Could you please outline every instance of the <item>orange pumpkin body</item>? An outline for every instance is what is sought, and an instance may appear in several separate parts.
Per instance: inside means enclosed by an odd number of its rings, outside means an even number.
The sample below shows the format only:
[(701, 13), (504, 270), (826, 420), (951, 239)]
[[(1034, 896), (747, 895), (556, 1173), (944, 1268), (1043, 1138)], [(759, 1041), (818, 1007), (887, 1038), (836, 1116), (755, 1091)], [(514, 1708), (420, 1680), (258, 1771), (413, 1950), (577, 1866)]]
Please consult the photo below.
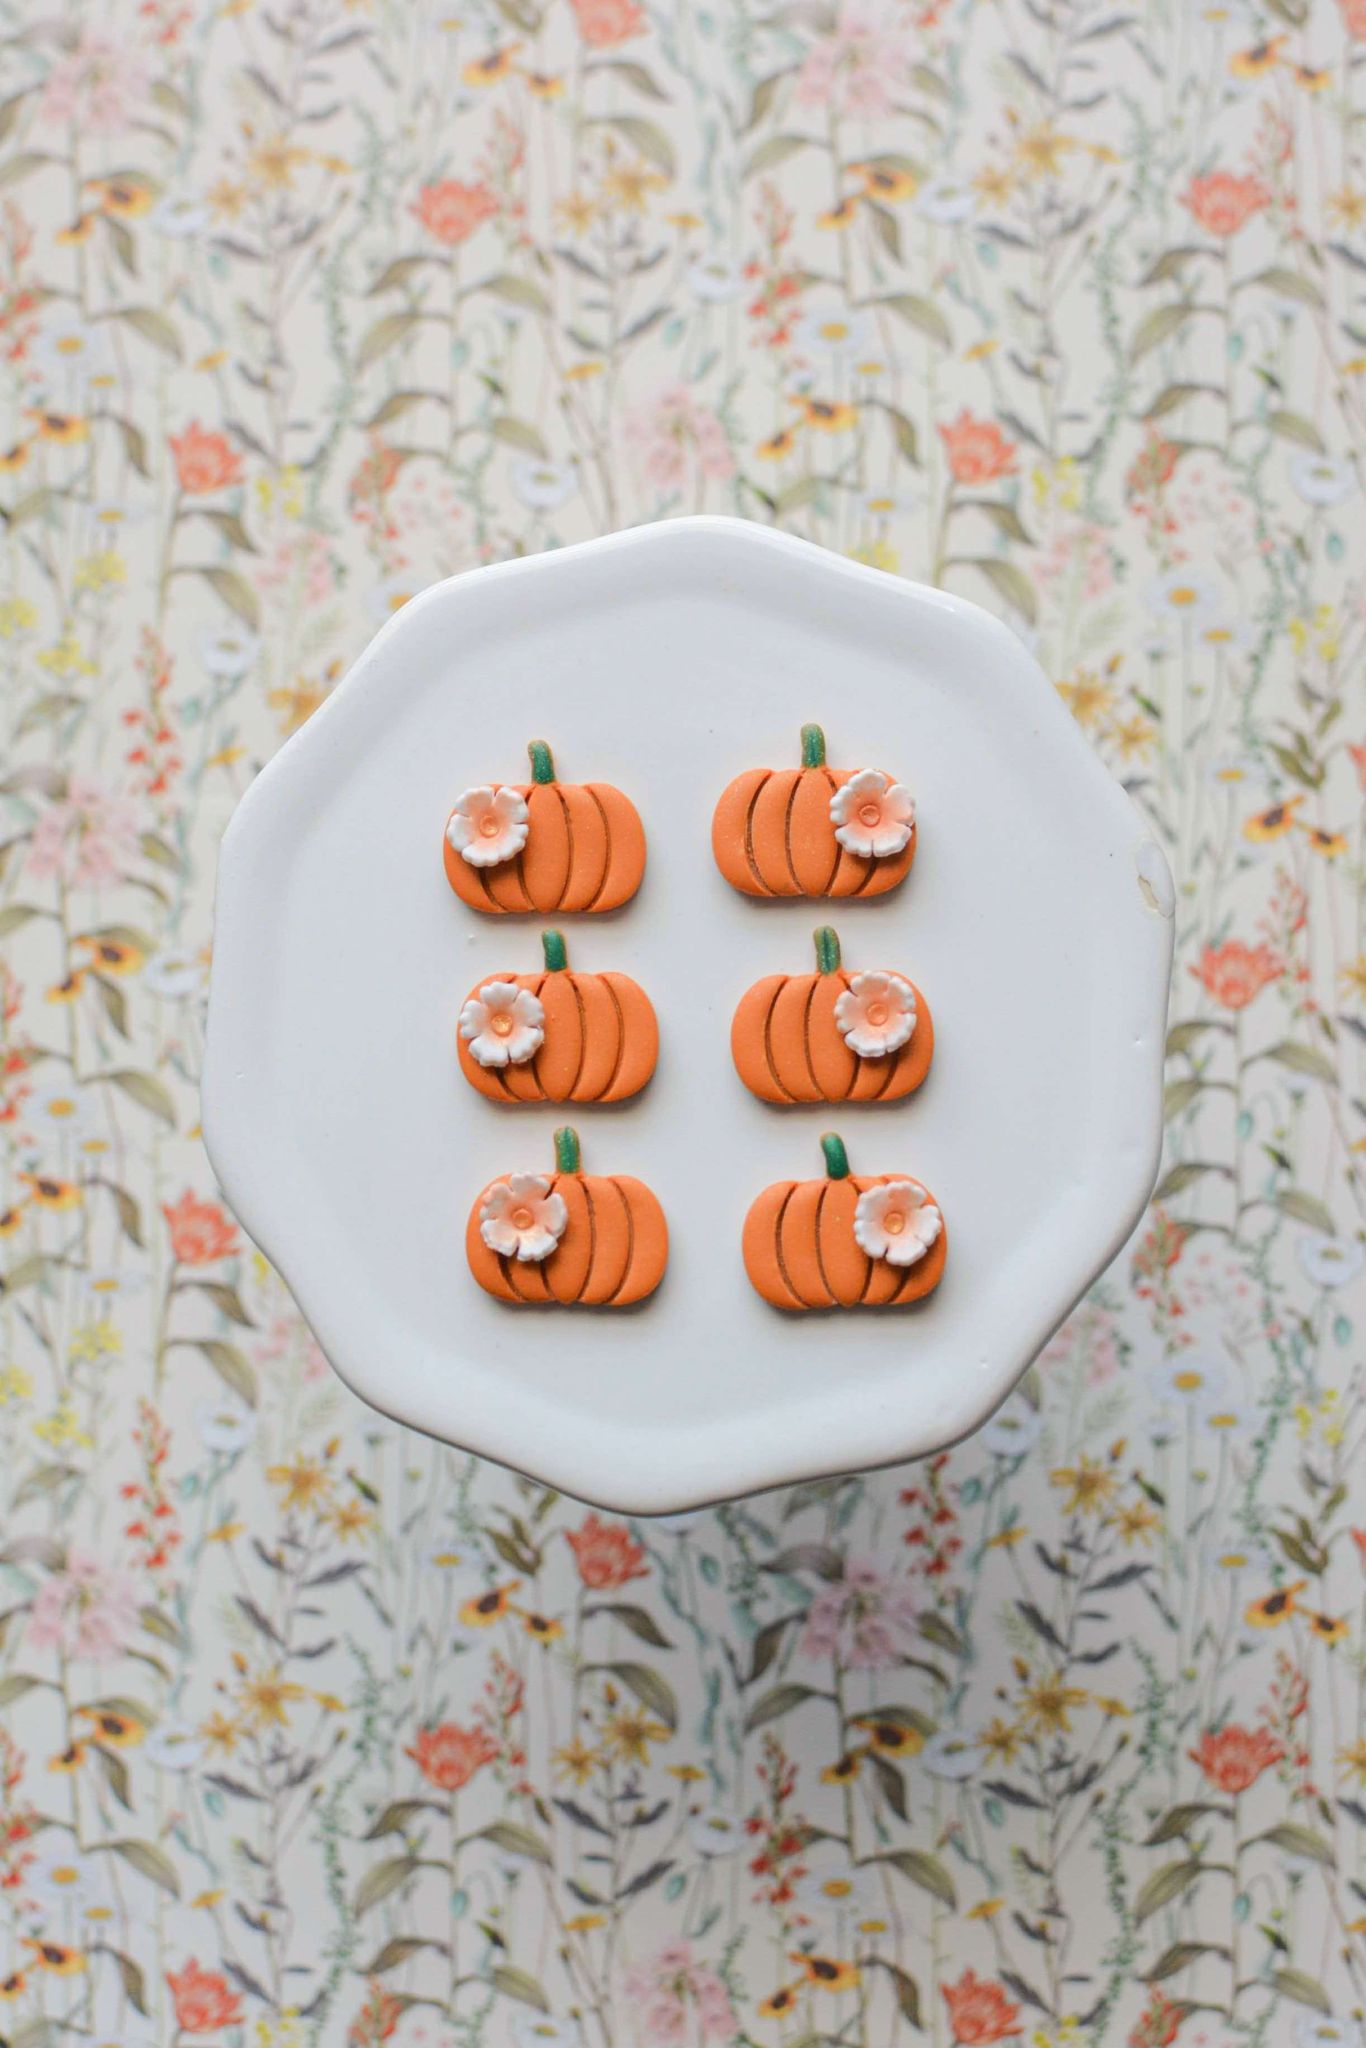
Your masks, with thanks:
[(892, 1052), (876, 1057), (858, 1055), (846, 1042), (835, 1019), (835, 1007), (856, 976), (838, 964), (838, 945), (824, 929), (817, 935), (818, 955), (823, 937), (829, 936), (836, 964), (810, 975), (771, 975), (753, 984), (741, 999), (731, 1025), (732, 1058), (742, 1083), (758, 1098), (775, 1104), (865, 1102), (888, 1103), (908, 1096), (923, 1083), (933, 1058), (934, 1028), (928, 1006), (913, 982), (917, 1020), (910, 1040)]
[(498, 1255), (483, 1241), (480, 1225), (480, 1209), (494, 1182), (482, 1190), (472, 1206), (466, 1232), (467, 1263), (475, 1280), (486, 1293), (511, 1304), (624, 1307), (643, 1300), (659, 1286), (668, 1260), (668, 1228), (660, 1202), (649, 1187), (630, 1175), (585, 1175), (577, 1167), (577, 1142), (571, 1133), (556, 1133), (557, 1158), (564, 1158), (562, 1139), (572, 1139), (574, 1166), (548, 1177), (550, 1192), (561, 1195), (569, 1217), (553, 1253), (536, 1263)]
[(901, 852), (883, 858), (853, 854), (838, 842), (830, 813), (831, 798), (858, 770), (833, 770), (824, 763), (824, 743), (817, 727), (804, 728), (803, 751), (815, 764), (789, 769), (748, 769), (725, 788), (714, 811), (712, 830), (713, 855), (723, 876), (737, 891), (758, 898), (866, 898), (879, 896), (898, 886), (909, 872), (916, 850), (915, 826)]
[[(484, 1066), (474, 1057), (464, 1038), (457, 1034), (458, 1060), (467, 1081), (489, 1100), (502, 1103), (617, 1102), (637, 1094), (652, 1077), (658, 1058), (658, 1022), (648, 995), (633, 978), (620, 972), (581, 973), (550, 965), (533, 974), (498, 973), (484, 976), (469, 995), (474, 998), (490, 980), (508, 981), (534, 995), (544, 1008), (544, 1042), (530, 1060), (500, 1067)], [(548, 962), (556, 956), (550, 943), (558, 934), (546, 934)]]
[(526, 843), (512, 858), (493, 866), (472, 866), (443, 834), (443, 865), (452, 890), (470, 907), (489, 914), (599, 913), (617, 909), (639, 889), (645, 866), (645, 831), (635, 806), (615, 785), (561, 783), (553, 779), (553, 765), (543, 777), (540, 760), (549, 763), (549, 752), (540, 742), (532, 744), (538, 777), (529, 784), (498, 785), (512, 788), (528, 806)]
[(792, 1311), (835, 1308), (904, 1306), (923, 1298), (939, 1285), (947, 1254), (947, 1226), (942, 1226), (934, 1244), (911, 1266), (898, 1266), (868, 1255), (855, 1239), (854, 1222), (858, 1197), (868, 1189), (906, 1178), (898, 1175), (856, 1176), (846, 1173), (841, 1177), (775, 1182), (759, 1193), (746, 1215), (741, 1247), (748, 1278), (761, 1297), (775, 1307)]

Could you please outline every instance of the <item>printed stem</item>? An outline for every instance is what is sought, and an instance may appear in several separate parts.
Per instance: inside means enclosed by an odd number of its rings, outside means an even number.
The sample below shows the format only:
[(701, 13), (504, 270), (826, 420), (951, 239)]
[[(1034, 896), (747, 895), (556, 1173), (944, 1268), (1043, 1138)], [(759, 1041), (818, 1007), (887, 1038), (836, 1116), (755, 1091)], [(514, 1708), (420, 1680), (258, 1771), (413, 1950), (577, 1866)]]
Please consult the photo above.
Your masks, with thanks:
[(578, 1173), (581, 1169), (580, 1143), (576, 1132), (572, 1127), (565, 1126), (557, 1130), (554, 1135), (556, 1170), (561, 1173)]
[(833, 1132), (822, 1133), (820, 1141), (826, 1164), (827, 1177), (838, 1180), (849, 1176), (850, 1168), (845, 1146), (841, 1138)]
[(809, 769), (824, 767), (826, 759), (826, 747), (825, 738), (822, 728), (815, 724), (806, 724), (801, 729), (801, 760), (803, 768)]
[(819, 973), (825, 975), (837, 972), (841, 964), (840, 942), (834, 929), (828, 926), (822, 926), (815, 931), (814, 938), (817, 967)]
[(567, 950), (563, 935), (557, 930), (550, 929), (542, 932), (542, 941), (544, 964), (547, 972), (555, 972), (564, 971), (567, 967)]
[(532, 740), (527, 749), (531, 765), (533, 780), (536, 784), (545, 785), (553, 783), (556, 779), (551, 751), (547, 743), (541, 740)]

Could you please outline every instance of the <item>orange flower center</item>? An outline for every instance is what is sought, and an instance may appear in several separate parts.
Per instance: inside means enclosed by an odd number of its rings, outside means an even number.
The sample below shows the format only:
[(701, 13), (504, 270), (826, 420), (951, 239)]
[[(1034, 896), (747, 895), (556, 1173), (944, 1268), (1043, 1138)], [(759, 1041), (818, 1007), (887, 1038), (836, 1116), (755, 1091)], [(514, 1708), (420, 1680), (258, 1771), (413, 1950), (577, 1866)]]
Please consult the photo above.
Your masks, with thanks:
[(529, 1228), (534, 1220), (532, 1210), (523, 1204), (512, 1212), (510, 1220), (517, 1229), (522, 1230)]
[(491, 838), (497, 835), (500, 829), (500, 822), (496, 812), (490, 811), (481, 816), (478, 828), (480, 835), (486, 838)]
[(906, 1218), (903, 1212), (893, 1210), (888, 1213), (884, 1220), (884, 1227), (887, 1234), (893, 1236), (900, 1234), (906, 1226)]
[(875, 1002), (869, 1006), (867, 1014), (868, 1021), (873, 1025), (879, 1027), (886, 1023), (889, 1013), (887, 1004), (880, 1002)]
[(860, 821), (870, 827), (875, 825), (879, 822), (881, 815), (880, 805), (870, 801), (865, 803), (860, 807), (859, 814)]
[(491, 1021), (491, 1028), (495, 1034), (501, 1037), (509, 1036), (513, 1029), (513, 1020), (506, 1012), (496, 1014)]

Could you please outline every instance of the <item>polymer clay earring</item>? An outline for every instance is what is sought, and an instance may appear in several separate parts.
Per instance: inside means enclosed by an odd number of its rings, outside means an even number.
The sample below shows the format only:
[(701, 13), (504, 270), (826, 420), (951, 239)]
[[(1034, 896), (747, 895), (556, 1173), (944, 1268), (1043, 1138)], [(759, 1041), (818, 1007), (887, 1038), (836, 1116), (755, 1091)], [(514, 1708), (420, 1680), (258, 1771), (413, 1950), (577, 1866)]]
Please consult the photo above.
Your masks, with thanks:
[(638, 810), (620, 790), (606, 783), (558, 783), (550, 749), (544, 741), (534, 740), (528, 746), (532, 775), (531, 783), (479, 785), (461, 792), (447, 822), (443, 842), (444, 869), (453, 891), (470, 907), (491, 914), (601, 913), (617, 908), (637, 893), (645, 868), (645, 836)]
[(638, 1093), (652, 1077), (658, 1056), (658, 1023), (650, 999), (634, 978), (619, 972), (571, 972), (563, 936), (555, 929), (542, 932), (544, 968), (534, 973), (489, 975), (471, 991), (460, 1012), (457, 1043), (460, 1066), (468, 1082), (490, 1101), (509, 1103), (616, 1102)]
[(886, 1103), (903, 1098), (922, 1085), (933, 1057), (934, 1031), (928, 1005), (917, 987), (904, 976), (881, 970), (853, 973), (841, 965), (840, 941), (832, 928), (823, 925), (815, 933), (816, 973), (768, 976), (752, 985), (737, 1005), (732, 1024), (730, 1048), (738, 1075), (750, 1092), (764, 1101), (779, 1104), (827, 1102)]
[(762, 1191), (751, 1205), (743, 1225), (742, 1250), (749, 1281), (765, 1301), (784, 1310), (904, 1306), (924, 1297), (940, 1283), (946, 1261), (947, 1235), (941, 1211), (929, 1191), (919, 1182), (903, 1175), (852, 1176), (843, 1141), (831, 1132), (820, 1138), (827, 1168), (824, 1179), (776, 1182)]
[(911, 867), (916, 847), (915, 804), (907, 788), (880, 769), (836, 770), (827, 767), (824, 732), (818, 725), (801, 728), (801, 767), (793, 769), (750, 769), (735, 778), (723, 792), (713, 816), (712, 841), (715, 860), (725, 879), (739, 892), (761, 898), (846, 898), (878, 896), (899, 885)]
[(662, 1209), (650, 1187), (628, 1175), (595, 1176), (582, 1173), (578, 1136), (567, 1126), (554, 1133), (555, 1171), (550, 1175), (515, 1173), (498, 1177), (481, 1191), (470, 1211), (466, 1235), (467, 1260), (474, 1279), (485, 1292), (507, 1303), (624, 1307), (646, 1298), (660, 1284), (668, 1258), (668, 1229)]

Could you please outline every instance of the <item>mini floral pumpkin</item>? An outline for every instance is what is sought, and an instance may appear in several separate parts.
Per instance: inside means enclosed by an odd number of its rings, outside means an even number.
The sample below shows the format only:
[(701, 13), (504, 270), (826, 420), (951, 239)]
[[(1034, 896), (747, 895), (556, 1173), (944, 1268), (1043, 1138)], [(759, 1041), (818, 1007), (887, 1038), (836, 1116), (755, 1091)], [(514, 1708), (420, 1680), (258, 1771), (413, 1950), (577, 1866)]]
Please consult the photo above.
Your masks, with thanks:
[(528, 746), (532, 775), (530, 784), (482, 784), (463, 791), (449, 815), (442, 843), (445, 871), (452, 890), (469, 906), (489, 914), (609, 911), (626, 902), (639, 888), (645, 865), (645, 836), (637, 809), (621, 791), (606, 783), (560, 784), (549, 747), (539, 739)]
[(930, 1067), (934, 1044), (934, 1027), (923, 995), (906, 977), (882, 970), (852, 973), (842, 966), (838, 937), (828, 925), (815, 932), (816, 973), (801, 975), (770, 975), (752, 985), (736, 1008), (731, 1031), (732, 1057), (744, 1086), (762, 1100), (782, 1104), (821, 1102), (889, 1102), (903, 1098), (921, 1085)]
[(749, 1280), (763, 1299), (776, 1307), (796, 1311), (831, 1308), (905, 1306), (928, 1295), (942, 1279), (947, 1253), (947, 1232), (939, 1206), (924, 1185), (904, 1175), (852, 1176), (843, 1142), (832, 1132), (821, 1137), (827, 1175), (821, 1180), (777, 1182), (764, 1189), (751, 1205), (743, 1227), (742, 1252)]
[(713, 853), (723, 876), (737, 890), (753, 897), (877, 897), (900, 884), (910, 869), (916, 848), (915, 805), (907, 788), (879, 769), (835, 770), (827, 766), (824, 734), (818, 725), (803, 726), (801, 764), (798, 769), (745, 771), (728, 785), (715, 808), (712, 831)]
[(660, 1284), (668, 1258), (668, 1226), (656, 1195), (643, 1183), (628, 1175), (593, 1176), (582, 1173), (578, 1135), (568, 1127), (555, 1132), (555, 1172), (549, 1176), (519, 1173), (501, 1176), (483, 1189), (471, 1208), (466, 1234), (467, 1261), (475, 1281), (488, 1293), (507, 1303), (621, 1307), (644, 1300)]
[(475, 986), (460, 1011), (457, 1052), (465, 1079), (488, 1099), (499, 1102), (616, 1102), (637, 1094), (652, 1077), (658, 1056), (658, 1023), (648, 995), (632, 977), (618, 972), (587, 973), (569, 970), (566, 942), (557, 930), (542, 932), (544, 970), (528, 975), (496, 975)]

